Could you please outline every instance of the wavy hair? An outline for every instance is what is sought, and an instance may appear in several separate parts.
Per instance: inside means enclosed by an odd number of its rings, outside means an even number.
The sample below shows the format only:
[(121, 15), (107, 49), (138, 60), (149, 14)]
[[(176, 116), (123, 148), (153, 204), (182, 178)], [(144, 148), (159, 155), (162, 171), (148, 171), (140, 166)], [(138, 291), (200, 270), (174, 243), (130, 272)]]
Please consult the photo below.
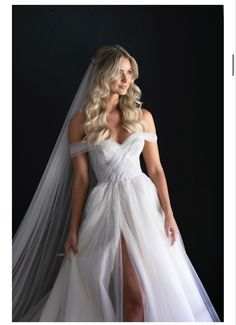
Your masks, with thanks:
[(142, 118), (142, 112), (141, 108), (142, 104), (140, 100), (141, 94), (141, 89), (133, 82), (139, 77), (138, 66), (136, 60), (122, 47), (119, 45), (112, 46), (104, 46), (100, 48), (92, 59), (93, 69), (91, 81), (89, 88), (88, 99), (85, 105), (84, 109), (86, 116), (85, 122), (83, 123), (82, 127), (85, 133), (85, 139), (90, 143), (94, 144), (110, 137), (111, 133), (107, 121), (107, 111), (103, 100), (110, 95), (109, 82), (117, 78), (119, 71), (119, 62), (122, 56), (129, 59), (132, 71), (132, 80), (128, 89), (125, 95), (120, 95), (118, 104), (122, 114), (120, 125), (132, 133), (146, 130), (146, 122), (140, 118)]

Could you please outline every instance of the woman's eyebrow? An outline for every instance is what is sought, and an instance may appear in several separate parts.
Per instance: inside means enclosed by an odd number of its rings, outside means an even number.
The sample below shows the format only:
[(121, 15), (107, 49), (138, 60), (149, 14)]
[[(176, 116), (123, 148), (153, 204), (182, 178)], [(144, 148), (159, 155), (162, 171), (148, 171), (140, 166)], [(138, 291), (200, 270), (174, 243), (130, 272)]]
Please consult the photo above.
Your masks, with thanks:
[[(132, 68), (128, 68), (127, 70), (132, 70)], [(120, 71), (124, 71), (124, 69), (120, 69)]]

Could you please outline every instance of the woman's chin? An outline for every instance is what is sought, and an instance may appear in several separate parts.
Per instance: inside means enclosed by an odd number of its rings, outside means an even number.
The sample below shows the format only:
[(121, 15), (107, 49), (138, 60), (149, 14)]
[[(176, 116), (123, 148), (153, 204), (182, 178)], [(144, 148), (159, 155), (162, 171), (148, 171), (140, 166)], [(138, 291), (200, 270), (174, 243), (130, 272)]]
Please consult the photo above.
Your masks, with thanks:
[(120, 90), (119, 91), (120, 96), (121, 95), (125, 95), (126, 94), (128, 89), (122, 89)]

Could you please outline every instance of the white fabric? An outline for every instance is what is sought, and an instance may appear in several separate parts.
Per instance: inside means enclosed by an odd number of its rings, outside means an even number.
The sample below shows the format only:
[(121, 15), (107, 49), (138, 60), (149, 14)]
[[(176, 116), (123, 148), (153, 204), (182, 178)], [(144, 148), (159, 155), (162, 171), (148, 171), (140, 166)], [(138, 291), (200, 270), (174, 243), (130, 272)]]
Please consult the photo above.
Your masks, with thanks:
[(76, 322), (89, 321), (99, 322), (110, 321), (123, 321), (123, 289), (122, 256), (120, 237), (121, 233), (124, 237), (130, 258), (139, 281), (143, 299), (144, 309), (144, 321), (167, 322), (177, 322), (220, 321), (187, 255), (180, 234), (175, 245), (171, 246), (164, 230), (164, 213), (161, 207), (156, 187), (149, 177), (141, 171), (140, 157), (145, 141), (157, 142), (156, 134), (144, 132), (139, 132), (132, 134), (120, 144), (111, 140), (105, 140), (96, 145), (89, 145), (85, 142), (71, 144), (70, 149), (71, 158), (88, 150), (89, 160), (98, 182), (89, 195), (84, 209), (83, 220), (80, 226), (78, 236), (78, 246), (80, 254), (76, 257), (71, 249), (69, 257), (64, 257), (61, 267), (52, 289), (43, 303), (33, 312), (25, 316), (21, 321), (50, 321), (59, 322), (72, 321)]

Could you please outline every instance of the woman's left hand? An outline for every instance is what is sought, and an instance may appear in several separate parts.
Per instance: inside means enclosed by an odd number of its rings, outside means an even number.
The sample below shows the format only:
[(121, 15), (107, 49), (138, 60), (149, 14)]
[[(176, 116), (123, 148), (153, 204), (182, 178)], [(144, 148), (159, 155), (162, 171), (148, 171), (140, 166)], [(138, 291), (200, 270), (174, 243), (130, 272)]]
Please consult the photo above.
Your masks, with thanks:
[(169, 240), (170, 238), (171, 240), (171, 245), (173, 246), (177, 239), (177, 236), (179, 232), (178, 227), (177, 225), (174, 217), (172, 213), (171, 215), (165, 215), (165, 221), (164, 226), (166, 234)]

